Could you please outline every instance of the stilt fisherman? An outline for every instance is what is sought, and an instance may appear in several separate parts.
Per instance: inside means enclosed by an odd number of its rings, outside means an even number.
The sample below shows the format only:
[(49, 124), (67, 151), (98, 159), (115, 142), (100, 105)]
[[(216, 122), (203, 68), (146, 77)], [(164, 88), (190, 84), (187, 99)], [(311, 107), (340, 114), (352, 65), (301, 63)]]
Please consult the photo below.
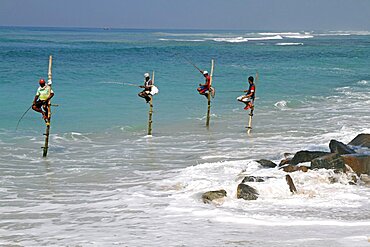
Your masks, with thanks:
[(33, 110), (42, 114), (43, 118), (46, 123), (49, 121), (48, 113), (49, 109), (49, 100), (54, 96), (54, 92), (51, 88), (52, 81), (50, 80), (49, 79), (47, 85), (44, 79), (40, 79), (39, 82), (39, 87), (37, 90), (36, 95), (33, 102), (32, 107)]
[(248, 78), (249, 85), (249, 89), (244, 91), (247, 94), (238, 97), (237, 100), (243, 103), (245, 103), (246, 107), (245, 105), (244, 110), (253, 109), (254, 105), (255, 95), (255, 87), (253, 75)]
[(145, 89), (139, 93), (138, 96), (143, 98), (147, 101), (145, 102), (148, 103), (151, 101), (151, 96), (152, 96), (158, 93), (159, 90), (158, 89), (155, 85), (154, 87), (153, 81), (150, 79), (150, 75), (149, 73), (145, 73), (144, 76), (144, 85), (139, 87)]
[(137, 95), (143, 98), (146, 100), (146, 103), (149, 103), (151, 99), (150, 95), (152, 88), (153, 84), (151, 79), (149, 73), (145, 73), (144, 76), (144, 85), (139, 87), (145, 89)]
[(200, 71), (203, 75), (205, 78), (205, 84), (199, 84), (199, 88), (198, 86), (197, 91), (200, 93), (198, 94), (204, 95), (207, 99), (211, 89), (211, 78), (207, 71), (201, 71), (200, 69)]

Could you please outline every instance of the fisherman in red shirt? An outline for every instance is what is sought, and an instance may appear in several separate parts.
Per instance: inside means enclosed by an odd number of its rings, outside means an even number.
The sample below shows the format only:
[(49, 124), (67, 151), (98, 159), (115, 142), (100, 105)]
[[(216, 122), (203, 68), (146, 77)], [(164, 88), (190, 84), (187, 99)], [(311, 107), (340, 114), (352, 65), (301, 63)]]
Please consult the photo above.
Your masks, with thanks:
[(203, 75), (205, 78), (205, 84), (199, 84), (199, 88), (198, 86), (197, 90), (199, 93), (199, 94), (203, 95), (207, 98), (208, 98), (208, 94), (211, 86), (211, 78), (207, 71), (200, 71)]
[(254, 105), (255, 95), (255, 87), (253, 75), (248, 78), (249, 85), (249, 89), (244, 91), (244, 92), (248, 93), (244, 95), (238, 97), (237, 100), (246, 104), (246, 105), (244, 108), (244, 110), (247, 110), (251, 108), (253, 109)]

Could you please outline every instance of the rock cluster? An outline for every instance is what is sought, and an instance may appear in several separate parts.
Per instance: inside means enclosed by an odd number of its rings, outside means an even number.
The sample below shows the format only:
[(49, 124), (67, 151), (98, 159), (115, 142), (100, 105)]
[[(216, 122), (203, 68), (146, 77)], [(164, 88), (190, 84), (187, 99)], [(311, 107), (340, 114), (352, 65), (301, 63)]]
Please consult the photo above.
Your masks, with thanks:
[[(337, 171), (346, 172), (347, 170), (347, 166), (355, 172), (359, 176), (362, 174), (370, 175), (370, 134), (359, 134), (359, 135), (346, 145), (346, 144), (336, 140), (331, 140), (329, 144), (330, 153), (325, 152), (311, 151), (306, 150), (297, 152), (292, 158), (288, 158), (281, 161), (279, 166), (281, 166), (284, 171), (289, 172), (300, 170), (306, 171), (308, 169), (333, 169)], [(308, 168), (303, 168), (297, 165), (305, 162), (310, 162), (311, 166)], [(357, 150), (361, 150), (363, 153), (357, 153)]]
[[(357, 184), (357, 178), (354, 172), (360, 177), (365, 184), (370, 184), (370, 134), (360, 134), (347, 144), (332, 139), (329, 144), (330, 152), (326, 152), (303, 150), (293, 154), (288, 153), (284, 155), (285, 157), (278, 165), (269, 160), (263, 159), (257, 161), (262, 167), (269, 168), (278, 167), (287, 173), (299, 171), (306, 172), (310, 169), (332, 169), (335, 173), (346, 172), (353, 172), (352, 180), (349, 184)], [(257, 190), (246, 183), (265, 182), (270, 177), (246, 176), (238, 186), (236, 196), (238, 199), (251, 200), (256, 200), (259, 194)], [(210, 191), (203, 194), (202, 199), (204, 203), (217, 202), (228, 195), (224, 189), (216, 191)], [(290, 175), (286, 175), (286, 181), (292, 194), (298, 192)], [(310, 162), (310, 166), (300, 164)]]

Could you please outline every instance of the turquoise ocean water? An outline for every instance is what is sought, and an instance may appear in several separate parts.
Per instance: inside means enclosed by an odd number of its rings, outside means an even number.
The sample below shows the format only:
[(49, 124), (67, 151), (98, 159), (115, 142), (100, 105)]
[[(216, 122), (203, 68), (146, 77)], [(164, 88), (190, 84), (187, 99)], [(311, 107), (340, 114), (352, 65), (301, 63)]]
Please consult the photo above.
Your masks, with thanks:
[[(318, 176), (303, 174), (292, 175), (304, 192), (293, 199), (285, 187), (284, 173), (274, 169), (267, 171), (259, 168), (253, 160), (263, 158), (279, 161), (285, 152), (293, 152), (303, 149), (328, 150), (327, 144), (332, 138), (347, 142), (361, 132), (370, 133), (370, 32), (328, 31), (280, 31), (146, 30), (35, 28), (0, 27), (0, 197), (0, 244), (34, 246), (44, 245), (99, 246), (140, 246), (144, 244), (159, 246), (299, 246), (318, 246), (328, 242), (336, 246), (346, 246), (350, 243), (366, 246), (370, 231), (369, 188), (341, 183), (332, 185), (326, 182), (329, 172), (321, 171)], [(41, 159), (44, 127), (40, 114), (30, 111), (14, 131), (19, 118), (32, 102), (40, 77), (47, 77), (48, 57), (53, 54), (53, 103), (58, 104), (53, 110), (49, 158)], [(245, 202), (234, 198), (239, 174), (247, 171), (253, 174), (273, 175), (279, 178), (258, 187), (261, 197), (255, 202)], [(146, 137), (148, 106), (138, 95), (139, 88), (123, 85), (123, 82), (143, 84), (143, 73), (155, 70), (155, 83), (161, 92), (154, 97), (153, 137)], [(210, 130), (205, 129), (206, 99), (197, 94), (196, 87), (205, 79), (184, 57), (190, 60), (203, 70), (210, 70), (210, 59), (216, 59), (213, 83), (217, 95), (212, 101)], [(247, 77), (258, 72), (256, 108), (251, 136), (245, 133), (249, 113), (235, 100), (247, 86)], [(203, 191), (225, 188), (230, 196), (222, 206), (203, 205), (199, 197)], [(282, 235), (287, 232), (295, 233), (288, 237)]]

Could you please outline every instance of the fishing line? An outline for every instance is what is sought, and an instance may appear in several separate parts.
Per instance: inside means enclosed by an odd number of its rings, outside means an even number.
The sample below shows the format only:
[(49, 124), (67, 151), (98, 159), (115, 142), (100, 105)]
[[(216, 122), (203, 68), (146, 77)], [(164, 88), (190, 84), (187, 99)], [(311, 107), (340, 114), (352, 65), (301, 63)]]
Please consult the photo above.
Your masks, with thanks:
[(202, 73), (203, 71), (196, 66), (193, 62), (184, 56), (178, 53), (175, 53), (175, 55), (177, 55), (183, 58), (184, 59), (190, 64), (195, 67), (198, 71)]
[(25, 116), (32, 107), (32, 104), (23, 114), (19, 120), (18, 121), (15, 131), (17, 131), (19, 125), (24, 116)]

